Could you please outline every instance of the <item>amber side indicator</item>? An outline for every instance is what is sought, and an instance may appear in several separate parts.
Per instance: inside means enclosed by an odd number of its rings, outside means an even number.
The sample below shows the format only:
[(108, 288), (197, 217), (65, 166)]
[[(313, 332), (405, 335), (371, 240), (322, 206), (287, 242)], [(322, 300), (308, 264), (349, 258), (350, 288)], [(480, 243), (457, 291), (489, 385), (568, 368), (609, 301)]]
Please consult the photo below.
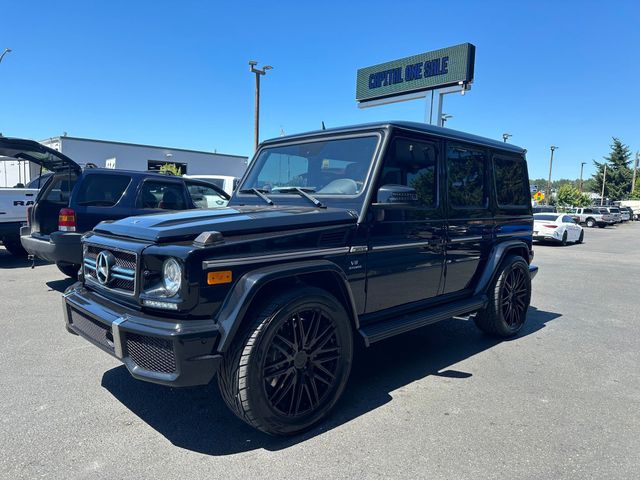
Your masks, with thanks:
[(217, 271), (215, 272), (208, 272), (207, 277), (207, 283), (210, 285), (223, 284), (232, 282), (232, 271)]

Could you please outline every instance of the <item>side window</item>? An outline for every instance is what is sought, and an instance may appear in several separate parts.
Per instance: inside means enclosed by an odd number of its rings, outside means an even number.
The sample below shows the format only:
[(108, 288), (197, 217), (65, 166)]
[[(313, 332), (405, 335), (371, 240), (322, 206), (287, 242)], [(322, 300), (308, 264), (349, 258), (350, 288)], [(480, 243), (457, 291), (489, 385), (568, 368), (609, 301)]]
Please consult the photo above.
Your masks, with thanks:
[(188, 190), (193, 202), (197, 208), (213, 208), (227, 205), (227, 200), (218, 192), (214, 188), (199, 184), (195, 184), (187, 183)]
[(487, 208), (487, 198), (485, 187), (486, 153), (483, 151), (464, 146), (456, 145), (449, 145), (447, 152), (448, 196), (451, 208)]
[(158, 181), (144, 181), (136, 202), (137, 208), (144, 208), (174, 210), (183, 210), (187, 208), (184, 196), (182, 185), (178, 183), (173, 183)]
[(116, 205), (120, 200), (131, 181), (131, 177), (124, 175), (107, 175), (89, 174), (84, 177), (79, 188), (77, 199), (78, 205), (89, 206), (101, 206), (108, 207)]
[(592, 209), (588, 208), (585, 208), (583, 211), (584, 214), (589, 214), (593, 213)]
[(565, 215), (565, 216), (562, 217), (562, 221), (565, 223), (574, 223), (573, 219), (570, 217)]
[(530, 195), (527, 185), (528, 175), (525, 161), (523, 159), (502, 157), (495, 157), (493, 162), (494, 166), (495, 183), (497, 203), (501, 207), (528, 207), (530, 200)]
[(435, 143), (399, 137), (392, 142), (385, 159), (378, 186), (392, 184), (408, 186), (416, 190), (419, 204), (423, 207), (430, 208), (436, 207), (438, 203), (437, 176), (437, 151)]
[(66, 205), (69, 203), (70, 194), (74, 187), (77, 180), (75, 174), (70, 175), (66, 174), (55, 175), (52, 181), (46, 184), (46, 190), (42, 195), (41, 199), (55, 204)]

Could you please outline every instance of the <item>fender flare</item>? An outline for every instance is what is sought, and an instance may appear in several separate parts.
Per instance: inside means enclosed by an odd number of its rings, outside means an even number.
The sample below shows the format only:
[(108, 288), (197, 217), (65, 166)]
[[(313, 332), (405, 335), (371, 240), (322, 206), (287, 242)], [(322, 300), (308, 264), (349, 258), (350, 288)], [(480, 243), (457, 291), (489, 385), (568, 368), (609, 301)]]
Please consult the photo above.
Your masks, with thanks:
[[(530, 246), (525, 242), (521, 240), (509, 240), (500, 243), (494, 246), (490, 255), (489, 256), (489, 260), (484, 269), (480, 277), (474, 292), (474, 295), (485, 293), (493, 278), (498, 268), (508, 253), (513, 250), (518, 249), (520, 250), (524, 248), (528, 251), (530, 250)], [(529, 258), (524, 259), (529, 263)]]
[(271, 282), (282, 279), (311, 274), (328, 272), (337, 275), (340, 280), (340, 286), (348, 303), (347, 310), (353, 318), (355, 331), (360, 327), (354, 298), (345, 273), (339, 266), (329, 260), (319, 259), (315, 260), (297, 262), (286, 264), (278, 264), (256, 269), (246, 273), (237, 281), (226, 297), (221, 307), (214, 318), (220, 329), (220, 339), (217, 350), (223, 353), (230, 345), (241, 324), (250, 305), (255, 298), (258, 291)]

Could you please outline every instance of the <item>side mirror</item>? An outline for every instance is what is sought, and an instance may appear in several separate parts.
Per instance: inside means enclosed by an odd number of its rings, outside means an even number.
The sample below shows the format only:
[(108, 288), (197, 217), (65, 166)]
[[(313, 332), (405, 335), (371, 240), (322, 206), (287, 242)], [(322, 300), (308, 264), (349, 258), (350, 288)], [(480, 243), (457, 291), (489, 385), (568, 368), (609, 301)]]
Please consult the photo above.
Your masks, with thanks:
[(375, 206), (383, 208), (404, 208), (416, 205), (418, 202), (418, 196), (415, 189), (404, 185), (388, 184), (380, 187), (378, 191)]

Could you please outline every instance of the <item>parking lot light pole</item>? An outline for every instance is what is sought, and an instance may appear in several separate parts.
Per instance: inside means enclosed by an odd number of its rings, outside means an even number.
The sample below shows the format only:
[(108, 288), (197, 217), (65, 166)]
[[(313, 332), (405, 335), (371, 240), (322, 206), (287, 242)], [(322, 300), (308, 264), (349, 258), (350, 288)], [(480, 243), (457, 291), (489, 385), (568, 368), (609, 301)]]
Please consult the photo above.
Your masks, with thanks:
[(254, 151), (256, 151), (258, 147), (259, 141), (259, 113), (260, 91), (260, 76), (265, 75), (267, 70), (274, 68), (271, 66), (267, 65), (260, 69), (256, 68), (257, 62), (255, 61), (249, 61), (250, 71), (255, 74), (255, 108), (254, 145)]
[(552, 165), (553, 161), (554, 151), (560, 147), (554, 146), (553, 145), (549, 147), (551, 152), (550, 157), (549, 175), (548, 179), (546, 197), (546, 203), (548, 206), (550, 201), (551, 185)]
[(2, 62), (2, 60), (6, 54), (12, 52), (12, 49), (8, 48), (5, 48), (5, 49), (1, 55), (0, 56), (0, 62)]
[(604, 196), (606, 180), (607, 165), (605, 162), (604, 166), (603, 177), (602, 189), (601, 196), (601, 204), (599, 205), (603, 206), (604, 202)]
[(632, 196), (635, 190), (635, 189), (637, 173), (638, 166), (640, 158), (640, 152), (636, 152), (636, 155), (634, 165), (632, 180), (631, 192)]
[(583, 190), (583, 169), (584, 165), (588, 162), (581, 162), (580, 179), (580, 188), (579, 190), (581, 194)]
[(502, 136), (504, 143), (507, 143), (508, 139), (514, 135), (507, 133), (503, 133)]

